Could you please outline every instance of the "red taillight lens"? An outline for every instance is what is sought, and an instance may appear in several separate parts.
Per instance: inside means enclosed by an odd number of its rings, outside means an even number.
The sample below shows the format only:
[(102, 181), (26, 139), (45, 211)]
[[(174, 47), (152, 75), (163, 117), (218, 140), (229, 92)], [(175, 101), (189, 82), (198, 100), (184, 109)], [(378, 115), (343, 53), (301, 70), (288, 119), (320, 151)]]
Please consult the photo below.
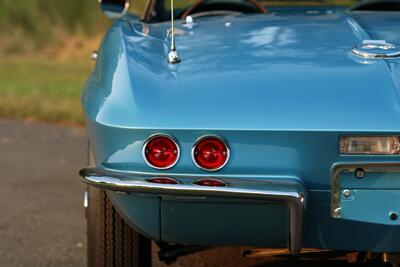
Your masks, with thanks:
[(164, 169), (171, 168), (177, 161), (179, 157), (179, 149), (177, 144), (170, 137), (162, 135), (157, 135), (150, 138), (146, 143), (143, 150), (144, 157), (147, 163), (152, 167), (159, 169)]
[(227, 186), (228, 185), (224, 182), (220, 180), (214, 179), (201, 179), (196, 181), (195, 180), (194, 184), (202, 186), (206, 186), (221, 187)]
[(166, 184), (178, 184), (180, 183), (176, 180), (172, 178), (166, 177), (153, 177), (155, 178), (150, 178), (145, 181), (147, 181), (151, 183)]
[(201, 168), (206, 170), (213, 171), (218, 170), (225, 166), (228, 160), (229, 156), (229, 150), (227, 146), (220, 138), (214, 137), (205, 137), (196, 142), (193, 151), (193, 158), (197, 166)]

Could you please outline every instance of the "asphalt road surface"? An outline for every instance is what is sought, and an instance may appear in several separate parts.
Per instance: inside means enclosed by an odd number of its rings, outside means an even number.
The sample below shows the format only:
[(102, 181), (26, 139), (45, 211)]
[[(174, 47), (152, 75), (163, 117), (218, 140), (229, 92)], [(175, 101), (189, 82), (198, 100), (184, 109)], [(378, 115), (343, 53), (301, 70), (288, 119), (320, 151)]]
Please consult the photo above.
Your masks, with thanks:
[[(62, 267), (66, 266), (77, 267), (83, 267), (86, 263), (85, 221), (82, 200), (84, 187), (79, 180), (77, 171), (86, 162), (86, 138), (84, 129), (61, 126), (55, 126), (39, 123), (30, 123), (0, 119), (0, 267), (44, 267), (49, 266)], [(303, 261), (297, 262), (265, 258), (249, 259), (240, 258), (240, 248), (224, 247), (201, 252), (181, 258), (170, 267), (225, 266), (255, 266), (259, 267), (266, 266), (276, 267), (293, 266), (336, 267), (348, 265), (340, 261)], [(157, 250), (154, 245), (153, 252), (153, 265), (157, 267), (166, 266), (157, 260)]]

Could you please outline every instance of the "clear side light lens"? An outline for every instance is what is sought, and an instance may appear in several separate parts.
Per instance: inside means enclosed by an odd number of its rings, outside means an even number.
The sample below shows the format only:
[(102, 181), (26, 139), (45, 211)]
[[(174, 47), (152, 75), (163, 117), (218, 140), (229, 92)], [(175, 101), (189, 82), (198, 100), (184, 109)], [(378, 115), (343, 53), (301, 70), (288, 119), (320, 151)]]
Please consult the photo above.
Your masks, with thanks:
[(394, 155), (400, 153), (400, 141), (399, 136), (376, 136), (372, 137), (364, 136), (344, 136), (340, 138), (340, 154), (349, 154), (372, 155)]

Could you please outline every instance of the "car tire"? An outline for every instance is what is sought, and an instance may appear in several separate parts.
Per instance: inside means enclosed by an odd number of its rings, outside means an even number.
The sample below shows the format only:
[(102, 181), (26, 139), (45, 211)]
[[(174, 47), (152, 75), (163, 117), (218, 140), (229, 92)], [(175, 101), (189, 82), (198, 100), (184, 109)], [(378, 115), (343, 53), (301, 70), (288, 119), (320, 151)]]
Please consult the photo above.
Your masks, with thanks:
[(88, 254), (87, 267), (151, 267), (151, 240), (140, 234), (127, 224), (124, 220), (118, 213), (108, 197), (106, 192), (89, 186), (88, 188), (87, 223), (87, 244)]

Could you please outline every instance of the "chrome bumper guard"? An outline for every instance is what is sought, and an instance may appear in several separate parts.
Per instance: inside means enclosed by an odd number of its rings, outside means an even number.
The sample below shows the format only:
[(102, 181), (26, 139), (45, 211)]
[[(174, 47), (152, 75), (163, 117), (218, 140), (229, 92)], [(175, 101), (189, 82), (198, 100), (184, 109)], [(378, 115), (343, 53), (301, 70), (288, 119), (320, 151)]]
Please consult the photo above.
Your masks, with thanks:
[(274, 201), (285, 203), (288, 206), (290, 214), (289, 245), (289, 250), (292, 255), (299, 255), (302, 245), (302, 231), (303, 213), (305, 208), (306, 190), (299, 180), (295, 179), (261, 179), (222, 178), (228, 185), (225, 187), (211, 187), (195, 185), (193, 181), (199, 177), (195, 177), (180, 175), (169, 175), (186, 182), (178, 184), (163, 184), (151, 183), (145, 180), (154, 177), (161, 177), (158, 175), (153, 175), (145, 173), (129, 172), (129, 173), (111, 170), (95, 167), (88, 167), (80, 170), (80, 175), (85, 183), (104, 190), (139, 193), (147, 193), (161, 195), (198, 196), (236, 198), (257, 200)]
[(334, 218), (339, 219), (342, 217), (341, 212), (342, 212), (341, 197), (341, 193), (340, 175), (343, 173), (355, 173), (355, 176), (357, 176), (356, 172), (360, 171), (365, 175), (368, 173), (400, 173), (400, 162), (371, 162), (367, 163), (342, 163), (336, 164), (332, 167), (331, 174), (331, 217)]

